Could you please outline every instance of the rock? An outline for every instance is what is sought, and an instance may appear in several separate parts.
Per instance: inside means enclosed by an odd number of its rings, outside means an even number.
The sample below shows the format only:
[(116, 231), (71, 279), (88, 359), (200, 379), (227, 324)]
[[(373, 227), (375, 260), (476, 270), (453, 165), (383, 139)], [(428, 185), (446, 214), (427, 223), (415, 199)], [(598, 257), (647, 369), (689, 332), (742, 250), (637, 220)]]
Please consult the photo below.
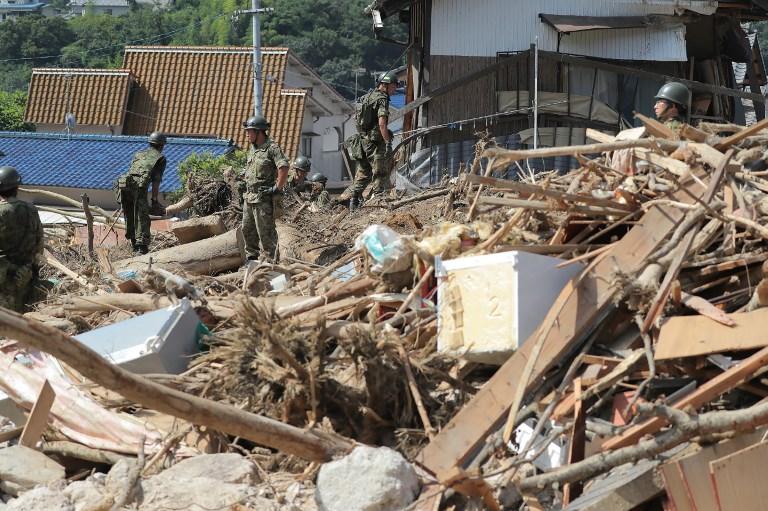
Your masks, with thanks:
[(20, 445), (0, 449), (0, 490), (13, 495), (18, 495), (21, 491), (33, 488), (38, 485), (42, 485), (65, 478), (65, 471), (63, 467), (40, 452)]
[(62, 491), (45, 486), (41, 486), (24, 493), (19, 497), (9, 502), (4, 511), (75, 511), (75, 507), (71, 504), (69, 499)]
[(413, 467), (397, 452), (385, 447), (377, 448), (358, 446), (348, 455), (341, 459), (324, 464), (319, 471), (315, 496), (320, 511), (395, 511), (405, 508), (416, 499), (420, 486), (419, 480)]
[(251, 461), (236, 453), (227, 453), (223, 454), (209, 454), (196, 456), (182, 461), (160, 473), (155, 477), (167, 479), (180, 480), (192, 479), (200, 477), (214, 479), (224, 483), (253, 485), (258, 483), (259, 479), (256, 467)]
[(103, 498), (102, 487), (89, 480), (83, 481), (75, 481), (65, 488), (63, 492), (69, 499), (73, 506), (75, 511), (84, 511), (90, 509), (95, 509), (97, 505), (101, 502)]
[(105, 485), (105, 491), (112, 494), (113, 496), (118, 494), (124, 487), (130, 471), (134, 467), (136, 462), (134, 460), (122, 459), (115, 463), (112, 467), (107, 475), (104, 485)]
[[(167, 477), (160, 477), (156, 476), (142, 482), (143, 499), (139, 507), (139, 511), (166, 511), (170, 509), (229, 509), (239, 503), (244, 504), (255, 499), (255, 488), (245, 484), (224, 483), (215, 479), (202, 477), (186, 479), (172, 480)], [(268, 511), (272, 509), (270, 500), (251, 507)]]

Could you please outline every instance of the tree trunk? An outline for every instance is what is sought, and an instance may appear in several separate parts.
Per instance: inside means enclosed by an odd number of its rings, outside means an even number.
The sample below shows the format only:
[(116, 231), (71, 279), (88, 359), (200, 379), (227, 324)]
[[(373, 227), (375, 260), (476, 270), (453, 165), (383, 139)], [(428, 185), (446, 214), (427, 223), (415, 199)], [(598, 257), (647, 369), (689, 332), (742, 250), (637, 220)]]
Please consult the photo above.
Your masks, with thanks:
[(0, 334), (47, 353), (70, 366), (95, 383), (145, 407), (183, 419), (195, 424), (247, 439), (264, 446), (271, 447), (307, 460), (321, 462), (330, 461), (334, 456), (346, 454), (354, 445), (353, 441), (338, 435), (314, 429), (306, 430), (285, 424), (270, 418), (246, 412), (236, 407), (194, 396), (168, 388), (112, 364), (91, 349), (55, 329), (25, 318), (6, 309), (0, 308)]
[(171, 230), (181, 244), (185, 244), (219, 235), (225, 233), (226, 229), (222, 217), (218, 215), (211, 215), (204, 217), (194, 218), (172, 224)]
[(280, 255), (317, 265), (325, 266), (335, 261), (346, 253), (347, 249), (344, 245), (313, 242), (306, 240), (307, 236), (292, 225), (278, 222), (277, 227)]
[(151, 257), (152, 265), (173, 271), (180, 269), (192, 274), (209, 275), (229, 270), (237, 269), (244, 263), (244, 248), (239, 228), (214, 237), (170, 248), (148, 254), (118, 261), (113, 263), (115, 271), (128, 269), (139, 270), (146, 270), (149, 266)]

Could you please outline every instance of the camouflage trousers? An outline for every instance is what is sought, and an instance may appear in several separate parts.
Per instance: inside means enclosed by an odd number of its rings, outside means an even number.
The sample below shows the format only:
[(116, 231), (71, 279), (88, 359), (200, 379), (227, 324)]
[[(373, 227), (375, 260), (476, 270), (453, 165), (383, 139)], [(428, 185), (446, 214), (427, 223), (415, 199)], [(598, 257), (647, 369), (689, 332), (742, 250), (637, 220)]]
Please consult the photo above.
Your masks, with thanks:
[(267, 197), (257, 202), (243, 202), (242, 232), (244, 237), (246, 257), (250, 259), (257, 259), (262, 251), (266, 257), (275, 262), (279, 260), (278, 238), (275, 221), (276, 213), (280, 213), (279, 208), (274, 207), (276, 200), (271, 197)]
[(20, 279), (10, 272), (0, 279), (0, 306), (21, 313), (25, 312), (27, 306), (34, 298), (35, 283), (37, 282), (37, 270), (29, 266), (25, 266), (26, 274)]
[(130, 240), (133, 244), (149, 246), (151, 240), (150, 227), (150, 209), (146, 194), (140, 192), (135, 196), (132, 194), (125, 194), (121, 196), (121, 204), (124, 214), (126, 225), (126, 238)]
[(355, 160), (356, 168), (354, 181), (350, 188), (353, 196), (360, 197), (368, 185), (373, 181), (373, 189), (374, 193), (381, 193), (387, 191), (390, 187), (389, 175), (390, 171), (390, 162), (386, 156), (386, 143), (382, 140), (372, 140), (366, 137), (362, 139), (362, 143), (364, 158)]

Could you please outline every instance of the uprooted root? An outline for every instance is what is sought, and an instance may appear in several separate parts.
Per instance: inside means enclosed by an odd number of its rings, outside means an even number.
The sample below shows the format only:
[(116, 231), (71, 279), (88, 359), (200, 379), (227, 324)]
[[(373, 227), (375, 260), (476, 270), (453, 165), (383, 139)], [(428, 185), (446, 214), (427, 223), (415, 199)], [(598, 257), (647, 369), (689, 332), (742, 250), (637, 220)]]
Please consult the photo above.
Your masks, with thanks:
[[(210, 351), (197, 359), (196, 366), (203, 366), (196, 374), (198, 383), (187, 387), (188, 391), (213, 399), (232, 403), (248, 411), (266, 415), (300, 427), (322, 422), (338, 433), (368, 443), (392, 445), (397, 443), (411, 451), (426, 441), (420, 421), (407, 381), (404, 368), (395, 343), (401, 342), (395, 332), (385, 334), (366, 325), (350, 328), (338, 339), (327, 339), (323, 322), (308, 325), (296, 319), (281, 319), (276, 315), (272, 304), (266, 300), (242, 300), (238, 305), (236, 318), (237, 328), (220, 337)], [(416, 382), (427, 410), (438, 426), (446, 424), (468, 397), (461, 384), (450, 380), (447, 373), (454, 360), (433, 356), (413, 364)]]

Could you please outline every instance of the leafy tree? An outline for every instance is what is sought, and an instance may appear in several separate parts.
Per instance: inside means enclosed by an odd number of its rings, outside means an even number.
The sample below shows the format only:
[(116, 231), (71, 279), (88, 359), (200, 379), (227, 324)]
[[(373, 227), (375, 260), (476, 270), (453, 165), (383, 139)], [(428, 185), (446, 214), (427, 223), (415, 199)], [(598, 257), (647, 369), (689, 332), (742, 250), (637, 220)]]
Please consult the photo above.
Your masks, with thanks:
[(11, 93), (0, 91), (0, 130), (5, 131), (34, 131), (34, 126), (23, 121), (26, 102), (26, 93), (22, 92), (15, 92)]

